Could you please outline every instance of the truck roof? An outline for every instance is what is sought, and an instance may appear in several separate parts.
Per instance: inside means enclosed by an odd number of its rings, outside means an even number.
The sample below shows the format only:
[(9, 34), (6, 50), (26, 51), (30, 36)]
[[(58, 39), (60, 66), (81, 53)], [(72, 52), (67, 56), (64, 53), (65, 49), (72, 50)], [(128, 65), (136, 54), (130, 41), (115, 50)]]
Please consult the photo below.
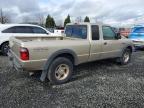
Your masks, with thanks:
[(85, 22), (81, 22), (79, 23), (69, 23), (66, 25), (105, 25), (110, 26), (108, 24), (104, 24), (99, 22), (97, 23), (93, 23)]

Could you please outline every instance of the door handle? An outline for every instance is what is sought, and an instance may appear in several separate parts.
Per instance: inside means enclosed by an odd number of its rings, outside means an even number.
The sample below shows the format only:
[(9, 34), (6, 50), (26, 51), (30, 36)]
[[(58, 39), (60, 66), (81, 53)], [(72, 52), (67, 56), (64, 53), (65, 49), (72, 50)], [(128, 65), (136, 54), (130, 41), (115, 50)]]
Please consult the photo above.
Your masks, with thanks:
[(104, 45), (107, 45), (107, 42), (104, 42)]
[(127, 44), (123, 42), (122, 44)]

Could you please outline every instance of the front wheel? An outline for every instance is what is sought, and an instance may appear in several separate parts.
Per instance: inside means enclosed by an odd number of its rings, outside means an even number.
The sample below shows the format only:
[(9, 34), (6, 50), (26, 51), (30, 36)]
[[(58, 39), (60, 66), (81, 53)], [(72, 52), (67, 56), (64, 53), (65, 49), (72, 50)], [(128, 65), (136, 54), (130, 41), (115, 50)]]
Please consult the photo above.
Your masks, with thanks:
[(72, 62), (68, 59), (63, 57), (59, 57), (55, 59), (50, 66), (48, 72), (48, 76), (47, 76), (50, 81), (52, 84), (56, 84), (56, 85), (65, 83), (69, 80), (70, 80), (71, 77), (73, 72), (73, 66)]
[(9, 49), (9, 43), (7, 42), (5, 43), (3, 43), (1, 49), (3, 55), (6, 56), (7, 56)]
[(125, 65), (129, 63), (131, 59), (131, 53), (132, 53), (130, 49), (126, 48), (128, 49), (125, 49), (122, 55), (122, 57), (118, 58), (118, 62), (119, 61), (121, 65)]

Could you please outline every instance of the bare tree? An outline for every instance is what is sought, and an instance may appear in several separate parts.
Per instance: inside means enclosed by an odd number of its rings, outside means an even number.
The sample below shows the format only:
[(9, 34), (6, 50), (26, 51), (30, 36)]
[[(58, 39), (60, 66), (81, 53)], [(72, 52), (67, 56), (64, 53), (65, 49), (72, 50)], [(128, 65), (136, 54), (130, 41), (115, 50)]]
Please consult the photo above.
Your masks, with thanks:
[(75, 22), (78, 23), (83, 22), (82, 17), (80, 16), (78, 17), (76, 17)]
[(9, 23), (9, 21), (10, 21), (8, 17), (4, 15), (2, 8), (0, 11), (0, 23), (5, 24), (5, 23)]
[(35, 17), (37, 17), (39, 25), (44, 26), (45, 24), (45, 19), (43, 15), (41, 14), (39, 14)]
[(22, 19), (22, 23), (26, 23), (26, 24), (30, 23), (30, 17), (28, 16), (24, 16)]

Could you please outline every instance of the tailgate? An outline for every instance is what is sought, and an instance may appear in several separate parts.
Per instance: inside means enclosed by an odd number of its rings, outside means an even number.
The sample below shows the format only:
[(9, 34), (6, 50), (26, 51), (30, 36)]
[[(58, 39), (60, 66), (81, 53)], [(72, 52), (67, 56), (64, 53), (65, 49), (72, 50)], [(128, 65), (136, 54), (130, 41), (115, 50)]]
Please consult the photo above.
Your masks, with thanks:
[(19, 40), (14, 37), (12, 37), (11, 39), (10, 37), (9, 43), (11, 51), (16, 55), (14, 56), (16, 56), (20, 57), (20, 53), (19, 53), (21, 45)]

